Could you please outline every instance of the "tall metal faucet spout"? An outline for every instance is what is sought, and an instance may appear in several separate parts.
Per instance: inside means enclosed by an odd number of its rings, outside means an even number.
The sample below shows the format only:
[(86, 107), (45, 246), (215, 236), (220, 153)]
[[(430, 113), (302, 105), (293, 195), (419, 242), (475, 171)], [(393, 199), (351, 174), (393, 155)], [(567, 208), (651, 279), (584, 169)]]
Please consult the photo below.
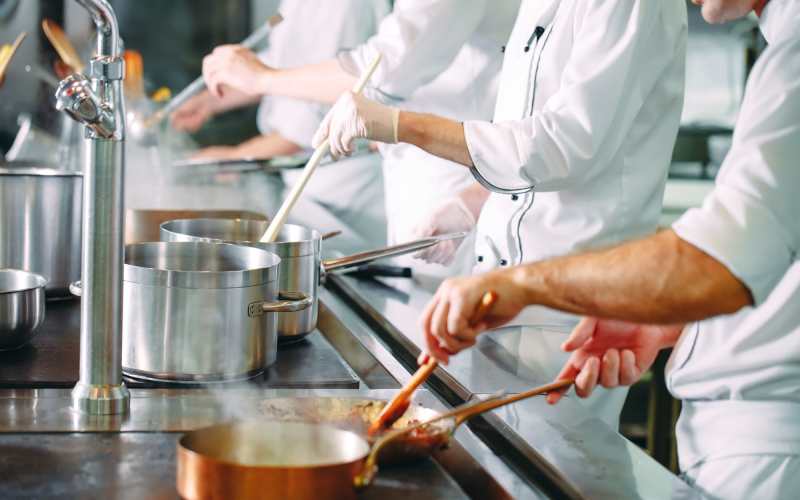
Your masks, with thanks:
[(119, 30), (116, 17), (110, 4), (105, 0), (75, 0), (88, 11), (97, 29), (97, 55), (115, 57), (120, 55), (120, 39)]

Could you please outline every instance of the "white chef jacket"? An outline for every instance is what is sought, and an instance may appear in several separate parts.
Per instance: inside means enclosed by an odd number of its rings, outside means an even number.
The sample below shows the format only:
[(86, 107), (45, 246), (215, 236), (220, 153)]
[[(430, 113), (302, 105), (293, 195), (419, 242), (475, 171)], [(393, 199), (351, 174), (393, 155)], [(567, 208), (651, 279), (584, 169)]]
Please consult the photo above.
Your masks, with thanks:
[(701, 461), (722, 456), (771, 453), (800, 456), (800, 261), (800, 84), (800, 3), (796, 0), (771, 0), (762, 15), (761, 28), (769, 44), (751, 72), (730, 150), (717, 177), (716, 186), (701, 208), (689, 211), (672, 226), (678, 235), (720, 261), (748, 287), (756, 304), (731, 315), (710, 319), (686, 328), (668, 364), (668, 385), (674, 396), (685, 401), (678, 428), (681, 468), (689, 468)]
[[(340, 53), (339, 59), (344, 69), (354, 74), (360, 74), (380, 52), (382, 60), (371, 80), (367, 95), (388, 104), (399, 105), (406, 110), (434, 113), (459, 120), (491, 118), (496, 96), (496, 84), (502, 60), (501, 48), (508, 38), (521, 0), (397, 0), (392, 13), (383, 20), (376, 35), (354, 50)], [(411, 144), (382, 145), (387, 218), (389, 229), (388, 239), (393, 243), (410, 240), (416, 226), (426, 219), (443, 200), (475, 182), (466, 168), (429, 154)], [(416, 270), (441, 275), (465, 274), (471, 266), (472, 249), (462, 244), (461, 258), (448, 268), (437, 265), (425, 265), (420, 261), (409, 262)]]
[[(514, 29), (507, 44), (494, 121), (467, 121), (464, 126), (467, 144), (474, 164), (473, 175), (493, 192), (481, 212), (476, 239), (476, 272), (557, 256), (608, 245), (653, 232), (657, 227), (671, 154), (677, 134), (683, 101), (687, 16), (684, 0), (574, 1), (524, 0)], [(514, 324), (557, 325), (567, 329), (577, 322), (577, 317), (532, 306), (515, 319)]]
[[(340, 50), (354, 47), (364, 42), (376, 32), (381, 19), (391, 10), (387, 0), (282, 0), (279, 9), (284, 18), (283, 22), (274, 28), (269, 37), (269, 47), (261, 56), (266, 63), (274, 67), (288, 68), (317, 63), (333, 58)], [(332, 212), (372, 246), (384, 244), (385, 219), (379, 155), (367, 155), (342, 160), (331, 165), (322, 166), (317, 170), (304, 191), (304, 195), (314, 199)], [(322, 104), (280, 96), (267, 96), (262, 99), (258, 114), (258, 127), (263, 134), (276, 132), (310, 152), (313, 135), (330, 107)], [(284, 181), (291, 187), (301, 175), (300, 170), (283, 172)]]

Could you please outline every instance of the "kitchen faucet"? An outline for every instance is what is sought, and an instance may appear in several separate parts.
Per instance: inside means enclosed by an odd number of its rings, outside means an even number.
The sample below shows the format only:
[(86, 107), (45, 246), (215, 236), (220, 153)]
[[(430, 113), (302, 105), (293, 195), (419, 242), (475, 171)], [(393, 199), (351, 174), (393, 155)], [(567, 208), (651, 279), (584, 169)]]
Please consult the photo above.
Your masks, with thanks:
[(124, 61), (121, 55), (119, 29), (114, 11), (106, 0), (75, 0), (91, 14), (97, 33), (96, 53), (89, 63), (87, 76), (74, 74), (61, 81), (56, 92), (56, 106), (85, 127), (83, 170), (84, 174), (82, 228), (82, 288), (79, 380), (72, 392), (73, 409), (96, 415), (126, 413), (129, 409), (130, 395), (123, 381), (121, 367), (122, 317), (123, 231), (124, 202), (123, 198), (125, 121), (124, 99), (122, 85), (124, 74)]

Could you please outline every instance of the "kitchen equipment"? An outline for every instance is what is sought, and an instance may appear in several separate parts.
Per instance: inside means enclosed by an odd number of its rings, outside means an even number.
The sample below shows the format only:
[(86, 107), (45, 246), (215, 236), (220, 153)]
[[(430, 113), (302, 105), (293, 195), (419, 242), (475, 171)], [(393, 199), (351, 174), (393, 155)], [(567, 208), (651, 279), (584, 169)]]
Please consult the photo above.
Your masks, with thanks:
[[(175, 96), (161, 109), (143, 121), (141, 129), (142, 133), (151, 127), (158, 124), (192, 97), (207, 88), (204, 79), (201, 75)], [(268, 19), (266, 23), (257, 29), (239, 44), (247, 49), (253, 49), (265, 40), (274, 27), (284, 20), (280, 13), (276, 13)]]
[[(247, 499), (291, 498), (297, 500), (325, 498), (355, 499), (358, 489), (368, 486), (377, 471), (377, 457), (394, 442), (398, 442), (410, 435), (411, 442), (422, 442), (428, 454), (447, 443), (456, 426), (472, 416), (504, 405), (566, 386), (572, 381), (561, 381), (513, 396), (494, 395), (487, 399), (468, 403), (448, 412), (437, 414), (381, 436), (371, 447), (362, 434), (323, 424), (293, 421), (286, 419), (279, 421), (250, 420), (212, 426), (187, 433), (179, 440), (177, 455), (177, 488), (180, 495), (189, 500), (211, 498)], [(330, 398), (332, 402), (344, 403), (339, 408), (347, 409), (346, 400)]]
[[(393, 425), (407, 410), (414, 392), (431, 375), (438, 365), (437, 361), (429, 355), (425, 355), (426, 359), (419, 367), (412, 377), (386, 406), (372, 423), (368, 431), (371, 436), (384, 431)], [(495, 292), (490, 291), (484, 294), (473, 317), (473, 324), (479, 323), (486, 316), (498, 298)]]
[[(327, 138), (323, 143), (316, 148), (311, 158), (304, 168), (302, 173), (290, 190), (277, 213), (265, 232), (259, 239), (260, 242), (267, 243), (276, 241), (279, 237), (282, 227), (285, 223), (291, 210), (298, 200), (303, 190), (323, 158), (330, 152), (330, 144)], [(379, 52), (368, 68), (363, 74), (352, 90), (356, 94), (360, 94), (376, 69), (381, 59), (381, 55)]]
[(74, 46), (59, 24), (49, 19), (42, 20), (42, 27), (43, 31), (61, 59), (64, 63), (71, 67), (72, 71), (78, 73), (83, 73), (85, 66), (82, 60)]
[(21, 161), (0, 164), (0, 267), (20, 269), (43, 275), (48, 281), (46, 291), (48, 296), (69, 296), (68, 287), (70, 282), (80, 279), (81, 271), (81, 239), (82, 173), (45, 168), (41, 164)]
[(14, 55), (22, 42), (26, 38), (26, 33), (23, 32), (18, 35), (13, 44), (9, 45), (4, 43), (0, 50), (0, 84), (4, 83), (5, 74), (10, 63)]
[(281, 315), (278, 326), (279, 338), (281, 342), (297, 341), (316, 328), (318, 306), (316, 300), (319, 283), (327, 272), (356, 266), (380, 258), (401, 255), (432, 246), (445, 239), (464, 237), (463, 233), (433, 237), (340, 258), (321, 261), (321, 237), (317, 231), (303, 226), (287, 224), (282, 230), (278, 242), (261, 244), (258, 240), (268, 225), (265, 221), (218, 219), (191, 219), (169, 221), (161, 225), (161, 241), (196, 241), (223, 242), (251, 246), (276, 253), (281, 259), (281, 290), (303, 293), (315, 298), (313, 307), (300, 313)]
[(43, 276), (16, 269), (0, 269), (0, 351), (17, 349), (27, 344), (36, 333), (44, 321), (45, 315), (45, 300), (44, 291), (47, 281)]
[(311, 297), (289, 294), (281, 298), (278, 289), (279, 258), (270, 252), (245, 246), (196, 242), (168, 243), (155, 242), (127, 245), (125, 252), (123, 299), (123, 335), (122, 358), (123, 373), (132, 378), (179, 383), (188, 383), (240, 380), (257, 376), (275, 361), (277, 345), (276, 313), (301, 310), (311, 306)]

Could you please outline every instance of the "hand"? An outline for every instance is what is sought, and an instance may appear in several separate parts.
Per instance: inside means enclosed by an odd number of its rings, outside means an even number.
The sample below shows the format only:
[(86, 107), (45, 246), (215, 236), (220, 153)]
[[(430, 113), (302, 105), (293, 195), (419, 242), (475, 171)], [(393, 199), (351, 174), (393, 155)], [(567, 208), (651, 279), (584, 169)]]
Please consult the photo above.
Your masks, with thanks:
[[(414, 229), (413, 234), (414, 238), (421, 238), (459, 232), (469, 232), (475, 227), (476, 223), (475, 217), (460, 197), (456, 196), (447, 200), (434, 211), (430, 215), (425, 221)], [(447, 265), (451, 264), (458, 249), (463, 242), (463, 238), (444, 241), (416, 253), (412, 257), (422, 260)]]
[(170, 117), (171, 124), (176, 130), (193, 133), (200, 129), (206, 122), (214, 116), (215, 112), (213, 104), (213, 98), (208, 92), (204, 92), (189, 99), (174, 111)]
[(226, 87), (231, 88), (243, 94), (250, 96), (262, 94), (261, 87), (258, 85), (273, 69), (264, 64), (253, 51), (238, 45), (224, 45), (215, 48), (213, 52), (205, 57), (203, 61), (203, 76), (210, 93), (217, 98), (222, 98)]
[(312, 145), (316, 148), (328, 138), (330, 142), (331, 153), (335, 158), (352, 154), (352, 143), (354, 139), (363, 138), (386, 143), (396, 143), (399, 112), (396, 108), (389, 107), (350, 92), (346, 92), (338, 100), (323, 120), (313, 138)]
[[(562, 346), (565, 351), (573, 353), (555, 380), (574, 379), (577, 396), (584, 398), (589, 397), (598, 383), (607, 388), (632, 385), (651, 367), (660, 349), (676, 344), (684, 325), (644, 325), (622, 321), (588, 318), (584, 318), (576, 327)], [(547, 400), (551, 404), (557, 403), (568, 389), (548, 394)]]
[[(441, 363), (448, 364), (450, 356), (474, 345), (479, 334), (488, 329), (495, 328), (508, 322), (518, 315), (527, 304), (522, 289), (513, 281), (513, 270), (505, 269), (476, 276), (450, 279), (442, 284), (423, 312), (421, 319), (421, 327), (424, 333), (428, 352)], [(489, 291), (494, 291), (497, 295), (497, 299), (491, 310), (481, 321), (475, 322), (474, 317), (484, 294)]]
[(220, 160), (231, 159), (237, 159), (242, 157), (237, 147), (235, 146), (211, 146), (199, 150), (192, 155), (192, 159), (207, 159), (211, 160), (216, 159)]

